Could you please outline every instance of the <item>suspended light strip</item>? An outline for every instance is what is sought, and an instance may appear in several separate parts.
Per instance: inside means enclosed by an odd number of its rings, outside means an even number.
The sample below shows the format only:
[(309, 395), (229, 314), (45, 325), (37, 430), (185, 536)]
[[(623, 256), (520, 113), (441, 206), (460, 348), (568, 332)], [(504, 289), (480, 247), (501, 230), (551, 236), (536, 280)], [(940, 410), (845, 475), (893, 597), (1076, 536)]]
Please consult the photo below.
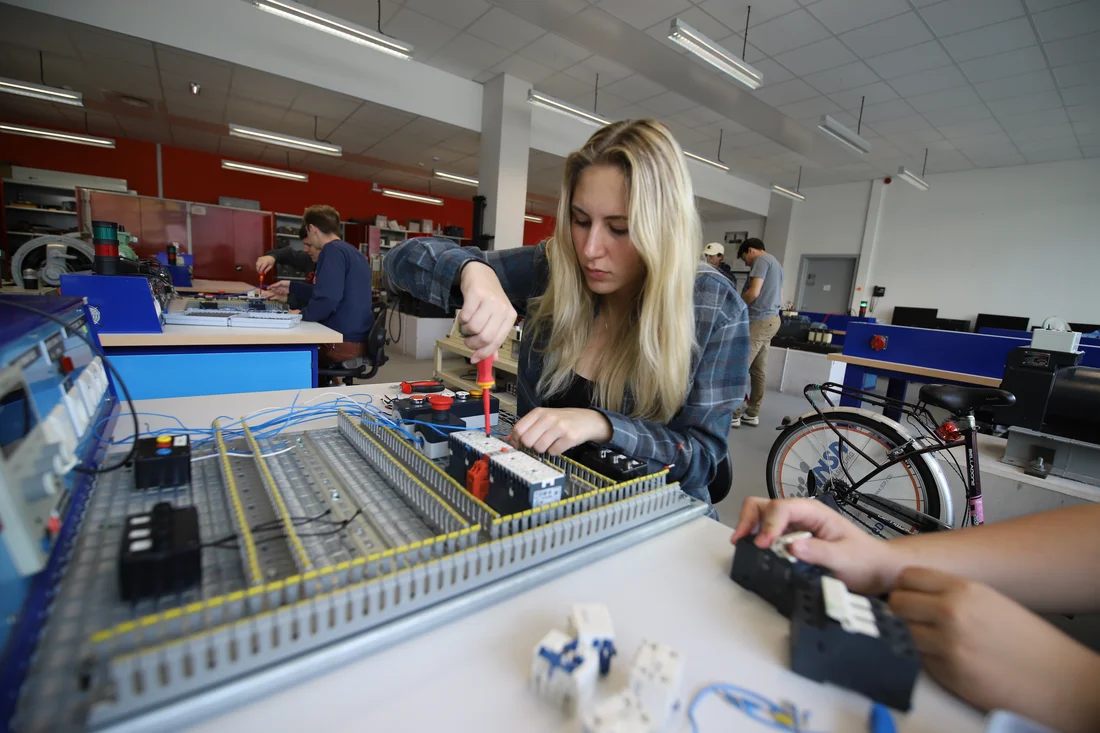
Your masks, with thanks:
[(869, 153), (871, 148), (870, 143), (861, 137), (855, 132), (840, 123), (828, 115), (823, 115), (818, 128), (853, 151), (862, 154)]
[(417, 194), (392, 189), (382, 188), (382, 195), (395, 198), (435, 205), (443, 205), (444, 201), (440, 198)]
[(82, 93), (54, 87), (0, 77), (0, 92), (4, 92), (17, 95), (50, 101), (75, 106), (83, 107)]
[(796, 191), (793, 191), (777, 184), (772, 184), (771, 187), (772, 191), (795, 201), (805, 201), (805, 196)]
[(433, 175), (438, 178), (455, 183), (475, 187), (479, 187), (479, 180), (474, 178), (446, 172), (438, 169), (433, 169)]
[(116, 144), (113, 139), (82, 134), (61, 132), (52, 130), (5, 123), (0, 123), (0, 132), (17, 135), (71, 143), (82, 144), (96, 147), (114, 149)]
[(677, 18), (673, 18), (667, 37), (721, 71), (729, 75), (753, 91), (762, 85), (762, 73), (706, 36)]
[(688, 157), (703, 163), (728, 172), (729, 171), (729, 167), (723, 163), (703, 157), (687, 151), (684, 151), (684, 155)]
[(303, 182), (308, 181), (308, 175), (303, 173), (280, 169), (276, 169), (228, 160), (223, 159), (221, 162), (221, 168), (237, 171)]
[(524, 218), (526, 222), (539, 223), (543, 223), (544, 219), (540, 216), (529, 214), (525, 214)]
[(338, 157), (342, 155), (342, 147), (334, 144), (271, 132), (229, 123), (229, 134), (233, 136), (274, 145), (320, 154)]
[(914, 173), (902, 166), (898, 168), (897, 177), (903, 180), (922, 191), (926, 191), (929, 190), (929, 184)]
[(259, 9), (272, 14), (322, 31), (344, 39), (406, 60), (411, 58), (414, 49), (412, 45), (399, 40), (388, 37), (319, 10), (286, 0), (250, 0), (251, 4)]
[(528, 94), (528, 102), (561, 113), (572, 116), (588, 123), (602, 126), (609, 124), (611, 121), (580, 108), (553, 98), (531, 89)]

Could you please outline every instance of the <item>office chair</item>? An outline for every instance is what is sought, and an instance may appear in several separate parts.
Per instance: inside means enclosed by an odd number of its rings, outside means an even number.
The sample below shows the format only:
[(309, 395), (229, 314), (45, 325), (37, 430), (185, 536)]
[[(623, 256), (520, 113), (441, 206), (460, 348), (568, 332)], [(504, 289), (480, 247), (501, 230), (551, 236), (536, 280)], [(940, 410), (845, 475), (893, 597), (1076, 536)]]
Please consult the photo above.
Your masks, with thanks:
[(732, 467), (729, 453), (728, 453), (719, 464), (714, 478), (708, 486), (708, 491), (710, 495), (711, 504), (715, 505), (727, 497), (732, 487)]
[(384, 351), (386, 340), (386, 320), (387, 310), (385, 304), (379, 301), (372, 304), (372, 312), (375, 318), (374, 323), (366, 338), (366, 352), (364, 356), (342, 362), (339, 367), (323, 368), (318, 369), (318, 375), (334, 378), (342, 378), (344, 386), (354, 385), (354, 380), (371, 380), (377, 373), (378, 369), (389, 360)]

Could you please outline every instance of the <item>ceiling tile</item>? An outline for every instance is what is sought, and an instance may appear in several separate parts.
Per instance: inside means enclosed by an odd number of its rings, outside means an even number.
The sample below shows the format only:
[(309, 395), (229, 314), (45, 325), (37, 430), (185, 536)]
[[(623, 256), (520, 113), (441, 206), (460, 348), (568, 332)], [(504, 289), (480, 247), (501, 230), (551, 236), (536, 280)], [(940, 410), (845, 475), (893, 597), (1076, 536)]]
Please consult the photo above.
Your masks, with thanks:
[(1068, 107), (1066, 109), (1067, 114), (1072, 122), (1091, 122), (1100, 118), (1100, 99), (1096, 102), (1091, 104), (1085, 104)]
[(1044, 44), (1044, 48), (1052, 66), (1062, 66), (1100, 59), (1100, 32), (1088, 34)]
[(349, 121), (343, 123), (327, 135), (329, 140), (344, 147), (345, 151), (351, 153), (359, 153), (378, 143), (388, 135), (389, 131), (381, 131), (372, 126)]
[(1097, 106), (1100, 106), (1100, 86), (1079, 86), (1060, 90), (1067, 107), (1089, 104)]
[(564, 101), (579, 104), (586, 109), (590, 109), (593, 99), (593, 90), (587, 85), (573, 78), (562, 73), (558, 73), (539, 82), (537, 86), (538, 90)]
[(719, 128), (724, 119), (722, 115), (704, 106), (698, 105), (671, 115), (671, 119), (678, 123), (692, 128), (696, 128), (713, 125)]
[(563, 72), (587, 84), (595, 84), (597, 73), (599, 78), (600, 87), (627, 77), (633, 72), (629, 69), (615, 62), (597, 55), (593, 55), (567, 69)]
[(199, 82), (206, 88), (229, 89), (232, 73), (232, 64), (220, 60), (155, 43), (154, 48), (158, 63), (158, 67), (161, 72), (186, 77), (193, 81)]
[(950, 141), (955, 148), (965, 153), (972, 150), (977, 150), (983, 148), (1003, 148), (1007, 146), (1013, 146), (1013, 143), (1007, 134), (1002, 131), (995, 132), (959, 138), (951, 138)]
[(190, 129), (178, 126), (172, 126), (170, 131), (172, 144), (187, 148), (209, 152), (217, 152), (221, 136), (215, 133)]
[(79, 58), (77, 50), (69, 38), (68, 30), (71, 26), (69, 22), (60, 18), (4, 4), (0, 9), (0, 27), (4, 28), (4, 42), (17, 46), (35, 50), (48, 49), (50, 53), (68, 58)]
[(830, 36), (829, 31), (823, 26), (806, 10), (796, 10), (763, 23), (749, 31), (753, 44), (770, 56), (776, 55), (817, 41)]
[[(690, 0), (601, 0), (595, 5), (640, 30), (648, 28), (660, 21), (692, 7)], [(701, 32), (707, 33), (706, 29), (698, 28)]]
[(1063, 103), (1059, 94), (1053, 90), (1045, 93), (1034, 94), (997, 100), (988, 102), (988, 107), (996, 116), (1000, 117), (1061, 107)]
[[(696, 4), (729, 28), (744, 29), (746, 17), (750, 18), (750, 28), (754, 27), (774, 18), (788, 13), (795, 10), (799, 7), (795, 0), (770, 0), (766, 3), (754, 2), (750, 0), (704, 0)], [(751, 15), (746, 16), (746, 7), (752, 5)]]
[(996, 23), (1024, 15), (1025, 10), (1021, 0), (949, 0), (924, 8), (919, 11), (924, 19), (938, 36), (943, 37)]
[(1083, 135), (1088, 134), (1095, 134), (1100, 133), (1100, 114), (1097, 114), (1097, 122), (1074, 122), (1073, 127), (1074, 133)]
[(476, 155), (480, 150), (480, 133), (469, 130), (462, 130), (440, 142), (438, 146), (448, 149), (464, 153), (467, 155)]
[(981, 135), (1003, 132), (1001, 125), (994, 118), (989, 118), (981, 120), (961, 123), (951, 125), (943, 125), (937, 128), (946, 138), (953, 139), (958, 139)]
[(1082, 146), (1081, 150), (1083, 155), (1087, 158), (1100, 158), (1100, 146), (1091, 147), (1089, 146)]
[(655, 96), (665, 91), (663, 87), (639, 74), (635, 74), (608, 85), (606, 89), (617, 96), (633, 103), (637, 103)]
[(177, 105), (181, 104), (192, 107), (223, 110), (229, 93), (225, 90), (203, 87), (199, 95), (190, 93), (188, 78), (161, 73), (161, 77), (164, 102), (174, 101)]
[(952, 63), (951, 59), (937, 42), (932, 41), (874, 57), (867, 60), (867, 64), (884, 79), (889, 79), (920, 71), (942, 67)]
[(1100, 61), (1096, 62), (1089, 62), (1056, 68), (1054, 72), (1059, 87), (1089, 86), (1095, 85), (1100, 77)]
[(914, 131), (929, 128), (929, 123), (921, 117), (915, 115), (908, 117), (900, 118), (869, 123), (873, 129), (879, 133), (887, 136), (894, 135), (907, 135)]
[(230, 97), (227, 102), (225, 114), (227, 122), (276, 131), (286, 113), (285, 109), (245, 99)]
[(521, 55), (556, 71), (562, 71), (576, 64), (592, 55), (589, 51), (553, 33), (547, 33), (519, 51)]
[(514, 52), (519, 50), (545, 33), (545, 30), (503, 9), (494, 7), (475, 21), (467, 28), (465, 32), (498, 46), (502, 46)]
[(793, 74), (779, 63), (771, 59), (763, 59), (753, 62), (752, 65), (763, 75), (763, 81), (765, 85), (770, 85), (784, 81), (793, 78)]
[(938, 127), (985, 119), (991, 117), (990, 110), (983, 104), (974, 104), (923, 112), (923, 116), (932, 124)]
[(335, 92), (311, 86), (304, 86), (301, 92), (291, 105), (291, 109), (329, 119), (336, 120), (343, 120), (356, 111), (363, 104), (361, 100)]
[(554, 74), (553, 70), (546, 67), (518, 54), (513, 54), (489, 70), (494, 75), (501, 73), (506, 73), (533, 84), (537, 83)]
[(1052, 124), (1018, 129), (1009, 129), (1008, 134), (1016, 143), (1023, 144), (1034, 143), (1047, 140), (1068, 139), (1076, 140), (1075, 133), (1071, 124), (1061, 122)]
[[(900, 119), (914, 115), (915, 113), (911, 106), (905, 101), (900, 99), (896, 99), (883, 103), (865, 106), (863, 117), (864, 122), (871, 123), (873, 128), (877, 130), (879, 125), (872, 123), (880, 123)], [(835, 102), (841, 103), (837, 95), (831, 95)], [(846, 105), (841, 104), (846, 108), (852, 108)]]
[(844, 44), (861, 58), (868, 58), (927, 41), (933, 38), (923, 21), (914, 12), (909, 12), (843, 33), (840, 37)]
[(1088, 0), (1033, 15), (1032, 19), (1041, 38), (1045, 42), (1049, 42), (1072, 37), (1100, 30), (1100, 13), (1094, 1)]
[(808, 10), (832, 32), (838, 34), (906, 12), (910, 8), (904, 0), (821, 0), (809, 6)]
[(1011, 116), (1001, 121), (1004, 128), (1010, 132), (1035, 127), (1045, 126), (1068, 122), (1069, 120), (1064, 109), (1057, 108)]
[(967, 156), (976, 167), (983, 168), (991, 168), (1025, 164), (1025, 159), (1013, 148), (1005, 148), (1003, 149), (982, 149), (978, 151), (973, 151)]
[(1047, 65), (1042, 52), (1037, 45), (1011, 51), (961, 63), (960, 67), (971, 82), (976, 83), (995, 80), (1035, 71), (1046, 69)]
[[(437, 0), (404, 0), (404, 6), (455, 28), (462, 29), (490, 10), (490, 4), (484, 0), (448, 0), (442, 3)], [(361, 4), (361, 0), (353, 0)], [(387, 32), (393, 32), (387, 27)]]
[(696, 103), (672, 91), (666, 91), (661, 94), (651, 97), (640, 103), (640, 105), (662, 117), (671, 115), (691, 108), (697, 106)]
[(855, 56), (842, 44), (836, 38), (829, 38), (778, 55), (774, 59), (797, 75), (802, 76), (817, 71), (830, 69), (856, 60)]
[(365, 102), (351, 116), (352, 121), (371, 126), (384, 131), (388, 134), (409, 123), (416, 119), (416, 115), (392, 108), (370, 102)]
[(967, 80), (955, 65), (931, 70), (923, 71), (891, 79), (889, 83), (901, 97), (908, 97), (960, 86), (967, 85)]
[(102, 60), (108, 59), (142, 67), (156, 68), (156, 60), (152, 45), (150, 41), (81, 25), (79, 32), (70, 34), (71, 39), (82, 59), (89, 64), (94, 64)]
[(1074, 146), (1072, 147), (1064, 147), (1034, 152), (1025, 152), (1024, 157), (1027, 162), (1033, 164), (1081, 159), (1080, 147)]
[(1027, 6), (1030, 12), (1035, 13), (1039, 13), (1053, 8), (1058, 7), (1078, 1), (1079, 0), (1025, 0)]
[(264, 72), (241, 66), (234, 66), (232, 82), (230, 88), (232, 96), (288, 107), (305, 87), (297, 82)]
[(836, 103), (822, 95), (778, 107), (779, 112), (796, 119), (804, 119), (837, 112), (841, 109)]
[(1049, 71), (1044, 70), (976, 84), (973, 86), (983, 98), (988, 101), (1032, 94), (1037, 94), (1055, 89), (1054, 83)]
[(1053, 149), (1057, 148), (1078, 147), (1077, 139), (1071, 135), (1056, 135), (1058, 136), (1047, 138), (1037, 138), (1031, 141), (1017, 141), (1016, 146), (1021, 153), (1027, 153)]
[(980, 103), (981, 99), (970, 85), (912, 97), (907, 100), (917, 111), (922, 113), (964, 105)]
[(777, 106), (803, 100), (818, 95), (814, 89), (800, 79), (792, 79), (787, 81), (761, 88), (755, 92), (754, 96), (772, 106)]
[(889, 85), (882, 81), (864, 86), (830, 94), (831, 98), (845, 109), (856, 110), (862, 104), (866, 107), (872, 107), (890, 101), (896, 100), (898, 96)]
[(463, 32), (452, 40), (430, 59), (431, 65), (462, 77), (471, 78), (503, 61), (512, 54), (509, 50)]
[(1001, 53), (1019, 48), (1035, 45), (1037, 40), (1029, 22), (1024, 17), (941, 39), (943, 44), (954, 59), (959, 62)]
[(421, 14), (403, 6), (388, 23), (385, 30), (389, 34), (414, 46), (414, 59), (428, 59), (435, 55), (437, 51), (459, 34), (458, 30), (439, 21)]
[(167, 109), (172, 118), (177, 118), (217, 124), (223, 124), (227, 122), (225, 110), (226, 104), (225, 99), (220, 106), (215, 105), (197, 106), (188, 104), (186, 98), (171, 97), (166, 99)]
[(940, 151), (929, 156), (927, 173), (931, 174), (946, 173), (973, 169), (974, 165), (960, 153), (956, 151)]
[[(822, 93), (829, 94), (856, 87), (861, 87), (872, 84), (878, 81), (878, 77), (865, 63), (857, 61), (820, 72), (807, 75), (802, 75), (805, 81)], [(889, 98), (896, 96), (891, 91)]]

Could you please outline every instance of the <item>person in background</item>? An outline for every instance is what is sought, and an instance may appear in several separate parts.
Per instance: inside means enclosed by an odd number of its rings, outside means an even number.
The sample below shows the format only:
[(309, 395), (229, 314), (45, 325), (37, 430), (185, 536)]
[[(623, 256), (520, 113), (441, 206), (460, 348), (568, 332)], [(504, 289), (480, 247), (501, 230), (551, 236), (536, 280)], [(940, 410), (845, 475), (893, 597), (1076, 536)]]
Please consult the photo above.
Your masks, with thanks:
[(716, 268), (731, 281), (735, 290), (737, 286), (737, 280), (729, 265), (724, 262), (724, 245), (717, 242), (711, 242), (706, 245), (703, 251), (704, 256), (708, 264)]
[(288, 293), (287, 303), (291, 309), (300, 309), (305, 307), (312, 293), (312, 285), (315, 275), (315, 262), (305, 241), (307, 234), (306, 226), (302, 225), (298, 233), (298, 238), (303, 242), (303, 249), (299, 250), (288, 246), (274, 249), (259, 257), (256, 262), (256, 272), (265, 275), (271, 273), (273, 279), (279, 265), (286, 265), (306, 274), (304, 282), (309, 288), (298, 288), (296, 292)]
[(765, 251), (764, 243), (759, 238), (749, 238), (739, 246), (738, 256), (750, 269), (741, 297), (749, 307), (750, 329), (750, 341), (749, 370), (751, 389), (748, 401), (733, 416), (732, 427), (738, 428), (742, 425), (759, 426), (759, 414), (766, 387), (767, 354), (770, 342), (777, 332), (781, 323), (779, 312), (783, 283), (783, 270), (777, 259)]
[(949, 691), (982, 710), (1007, 709), (1064, 733), (1096, 733), (1100, 728), (1100, 657), (1037, 615), (1100, 612), (1100, 586), (1095, 569), (1100, 558), (1100, 504), (1081, 505), (954, 531), (922, 534), (883, 541), (865, 532), (831, 507), (812, 499), (767, 500), (751, 496), (744, 503), (731, 542), (756, 533), (754, 544), (763, 549), (782, 534), (804, 529), (814, 537), (794, 542), (787, 549), (796, 559), (828, 569), (856, 593), (871, 595), (889, 594), (889, 608), (908, 624), (926, 671)]
[(445, 309), (460, 306), (459, 322), (474, 363), (493, 355), (511, 334), (519, 308), (527, 313), (518, 362), (518, 416), (511, 438), (512, 443), (554, 456), (587, 441), (605, 445), (646, 462), (651, 469), (669, 468), (668, 481), (679, 481), (683, 491), (709, 504), (708, 486), (727, 457), (730, 417), (746, 392), (749, 331), (747, 309), (728, 280), (699, 261), (700, 224), (683, 152), (666, 126), (653, 120), (630, 120), (605, 125), (566, 160), (554, 236), (539, 245), (484, 252), (443, 239), (412, 239), (394, 248), (383, 260), (386, 274), (392, 286)]
[[(322, 345), (319, 351), (319, 363), (323, 368), (361, 357), (366, 353), (365, 341), (374, 321), (372, 309), (372, 274), (369, 261), (358, 249), (339, 238), (340, 221), (338, 212), (331, 206), (316, 205), (306, 208), (303, 217), (303, 246), (316, 266), (314, 283), (279, 281), (263, 292), (264, 297), (306, 304), (300, 310), (304, 320), (318, 322), (343, 334), (343, 343)], [(262, 265), (258, 260), (257, 269)]]

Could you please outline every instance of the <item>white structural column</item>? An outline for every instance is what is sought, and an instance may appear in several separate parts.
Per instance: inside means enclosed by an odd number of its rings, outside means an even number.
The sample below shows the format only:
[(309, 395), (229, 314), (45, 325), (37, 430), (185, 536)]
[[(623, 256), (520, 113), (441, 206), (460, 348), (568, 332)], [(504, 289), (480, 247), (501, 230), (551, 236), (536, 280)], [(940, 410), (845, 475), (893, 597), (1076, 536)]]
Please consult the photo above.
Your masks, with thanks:
[(855, 286), (853, 290), (851, 306), (857, 313), (860, 301), (870, 301), (872, 287), (871, 282), (873, 274), (873, 260), (881, 219), (886, 187), (882, 179), (875, 179), (872, 183), (857, 268)]
[(523, 246), (524, 218), (526, 203), (528, 164), (531, 139), (531, 105), (526, 101), (530, 84), (508, 74), (500, 74), (483, 85), (482, 114), (478, 193), (486, 198), (483, 232), (493, 235), (491, 248), (497, 250)]

